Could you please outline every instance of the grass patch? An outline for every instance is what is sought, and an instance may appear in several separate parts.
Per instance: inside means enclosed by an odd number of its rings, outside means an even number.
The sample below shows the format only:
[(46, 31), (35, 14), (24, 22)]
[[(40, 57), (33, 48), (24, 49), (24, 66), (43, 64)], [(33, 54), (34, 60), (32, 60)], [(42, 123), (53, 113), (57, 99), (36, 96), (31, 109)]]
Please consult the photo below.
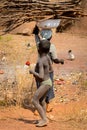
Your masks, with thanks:
[(4, 36), (0, 36), (0, 41), (4, 42), (8, 42), (12, 40), (12, 36), (10, 35), (6, 35)]
[(3, 39), (1, 35), (0, 37), (0, 41)]

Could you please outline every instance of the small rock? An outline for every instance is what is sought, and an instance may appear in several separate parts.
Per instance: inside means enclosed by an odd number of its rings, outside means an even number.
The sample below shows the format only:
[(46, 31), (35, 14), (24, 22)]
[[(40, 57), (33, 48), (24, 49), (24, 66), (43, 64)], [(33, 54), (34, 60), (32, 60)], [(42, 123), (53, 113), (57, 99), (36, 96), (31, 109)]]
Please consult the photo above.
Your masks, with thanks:
[(4, 71), (2, 70), (0, 70), (0, 74), (4, 74)]
[(1, 60), (2, 60), (4, 63), (7, 59), (4, 55)]

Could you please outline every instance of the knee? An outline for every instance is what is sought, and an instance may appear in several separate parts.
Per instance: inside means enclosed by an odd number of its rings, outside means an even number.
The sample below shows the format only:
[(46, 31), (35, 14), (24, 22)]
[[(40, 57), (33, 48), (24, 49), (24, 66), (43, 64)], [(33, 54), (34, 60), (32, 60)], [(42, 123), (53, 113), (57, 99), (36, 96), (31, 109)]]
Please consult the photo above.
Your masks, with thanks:
[(44, 99), (41, 103), (43, 105), (47, 104), (46, 103)]

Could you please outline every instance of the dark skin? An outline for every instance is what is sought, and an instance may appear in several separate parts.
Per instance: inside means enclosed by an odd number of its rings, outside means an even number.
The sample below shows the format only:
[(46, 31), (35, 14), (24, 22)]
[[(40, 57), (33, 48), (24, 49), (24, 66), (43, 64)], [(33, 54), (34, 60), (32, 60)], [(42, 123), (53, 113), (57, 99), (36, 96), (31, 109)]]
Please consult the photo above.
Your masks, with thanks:
[[(38, 46), (40, 42), (41, 39), (38, 34), (39, 34), (40, 31), (37, 25), (36, 24), (33, 30), (33, 34), (35, 35), (36, 46), (37, 44), (37, 49), (38, 51)], [(46, 96), (46, 101), (45, 99), (47, 110), (48, 108), (48, 106), (51, 99), (55, 97), (54, 96), (53, 84), (52, 87), (48, 92)], [(53, 52), (50, 53), (51, 57), (50, 58), (52, 63), (60, 64), (64, 64), (64, 60), (63, 59), (55, 58), (54, 60), (53, 56)], [(50, 78), (52, 81), (53, 83), (53, 70), (51, 71), (49, 71)], [(39, 87), (39, 82), (38, 84), (39, 79), (38, 82), (36, 79), (37, 87)], [(50, 41), (52, 37), (48, 38), (50, 39), (46, 39), (49, 41)], [(52, 60), (51, 58), (52, 56)], [(36, 39), (37, 39), (37, 40), (36, 41)], [(51, 46), (51, 43), (50, 44)]]
[[(35, 125), (39, 127), (47, 125), (46, 109), (46, 104), (45, 100), (47, 92), (51, 86), (49, 85), (40, 85), (40, 86), (36, 91), (33, 97), (32, 102), (36, 108), (41, 117), (41, 119), (37, 125)], [(35, 69), (35, 71), (31, 70), (30, 69), (30, 74), (34, 74), (33, 75), (40, 83), (49, 79), (49, 70), (50, 72), (52, 68), (50, 59), (47, 54), (48, 53), (44, 53), (40, 51), (39, 50), (39, 54), (40, 56), (37, 62)], [(43, 97), (42, 101), (40, 103), (39, 100)]]
[(60, 59), (53, 59), (53, 62), (57, 64), (62, 63), (60, 64), (64, 64), (64, 60), (62, 59), (58, 60)]
[[(62, 59), (61, 59), (55, 58), (57, 59), (52, 59), (52, 61), (56, 64), (60, 64), (58, 63), (64, 64), (64, 60)], [(40, 30), (39, 29), (37, 25), (36, 25), (33, 30), (33, 34), (38, 35)], [(46, 39), (50, 41), (52, 37), (48, 39)]]

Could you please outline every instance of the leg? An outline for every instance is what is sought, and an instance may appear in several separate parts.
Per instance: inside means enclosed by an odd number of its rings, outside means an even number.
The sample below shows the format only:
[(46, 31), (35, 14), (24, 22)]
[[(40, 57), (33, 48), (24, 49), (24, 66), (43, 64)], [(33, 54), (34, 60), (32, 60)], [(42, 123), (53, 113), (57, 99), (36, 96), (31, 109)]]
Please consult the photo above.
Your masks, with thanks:
[[(41, 103), (42, 106), (45, 112), (46, 112), (46, 104), (45, 99), (47, 98), (44, 98)], [(45, 94), (45, 96), (46, 96), (46, 95)]]
[[(45, 93), (44, 97), (43, 97), (39, 100), (40, 104), (43, 108), (43, 109), (46, 113), (46, 102), (45, 101), (46, 97), (45, 99), (46, 95)], [(35, 109), (34, 115), (38, 115), (37, 109), (36, 111)]]
[(46, 107), (47, 105), (46, 110), (47, 112), (51, 112), (53, 108), (51, 107), (50, 106), (50, 100), (55, 97), (54, 91), (53, 80), (53, 72), (49, 73), (50, 78), (52, 82), (52, 86), (48, 91), (46, 97)]
[(42, 122), (41, 122), (37, 125), (41, 126), (46, 125), (47, 121), (46, 113), (43, 108), (39, 102), (39, 99), (40, 101), (41, 97), (45, 97), (44, 96), (47, 92), (49, 90), (50, 86), (45, 85), (47, 86), (42, 85), (44, 86), (40, 86), (37, 90), (34, 96), (32, 101), (34, 105), (39, 113), (42, 119)]
[[(40, 86), (40, 82), (39, 81), (35, 79), (36, 83), (37, 90)], [(38, 112), (35, 108), (34, 115), (38, 116)]]

